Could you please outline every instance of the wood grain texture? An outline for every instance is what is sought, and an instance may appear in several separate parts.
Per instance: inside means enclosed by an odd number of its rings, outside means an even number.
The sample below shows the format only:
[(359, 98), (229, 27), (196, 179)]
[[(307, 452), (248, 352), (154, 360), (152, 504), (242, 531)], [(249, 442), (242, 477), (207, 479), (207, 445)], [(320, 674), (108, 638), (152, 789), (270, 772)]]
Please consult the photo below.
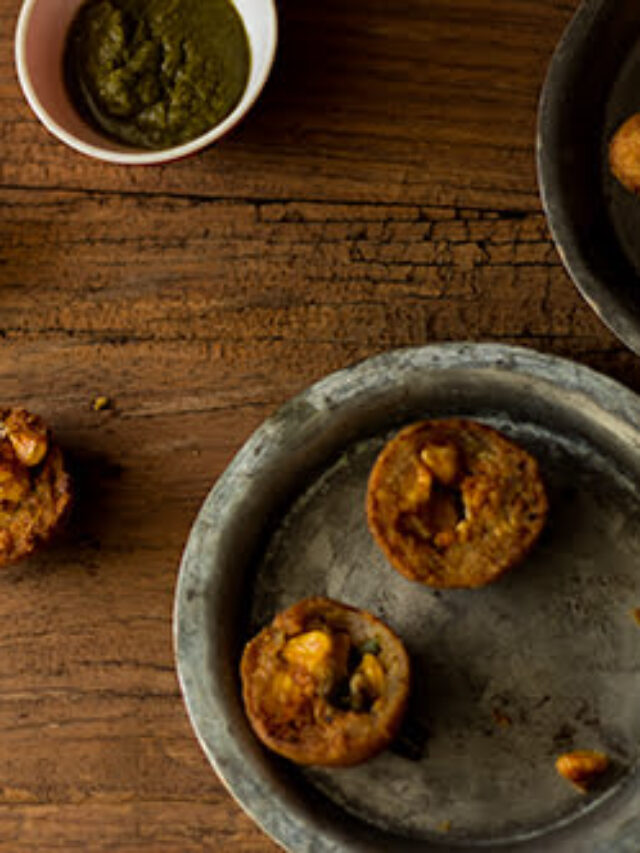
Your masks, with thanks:
[[(171, 608), (178, 561), (194, 514), (213, 482), (251, 431), (284, 400), (326, 373), (387, 348), (456, 339), (516, 342), (583, 361), (640, 389), (639, 363), (602, 325), (570, 284), (549, 238), (537, 193), (533, 147), (537, 99), (550, 53), (577, 4), (576, 0), (323, 0), (281, 0), (281, 48), (272, 79), (253, 113), (228, 139), (196, 157), (159, 168), (117, 168), (95, 163), (66, 149), (42, 130), (21, 96), (13, 70), (12, 41), (19, 0), (0, 0), (0, 398), (30, 406), (49, 420), (71, 458), (79, 486), (77, 506), (64, 537), (42, 555), (6, 571), (0, 581), (0, 853), (44, 851), (187, 853), (228, 850), (261, 853), (277, 849), (232, 802), (201, 755), (181, 704), (172, 661)], [(99, 393), (113, 400), (109, 411), (93, 412), (90, 402)]]

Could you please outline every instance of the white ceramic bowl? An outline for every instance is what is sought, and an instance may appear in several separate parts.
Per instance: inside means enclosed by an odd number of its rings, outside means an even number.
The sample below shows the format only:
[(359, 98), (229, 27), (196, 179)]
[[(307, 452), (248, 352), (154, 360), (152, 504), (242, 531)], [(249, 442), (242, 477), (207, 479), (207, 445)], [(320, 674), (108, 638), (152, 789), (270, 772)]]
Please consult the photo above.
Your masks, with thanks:
[(244, 24), (250, 48), (251, 64), (248, 81), (242, 97), (236, 107), (224, 120), (193, 140), (167, 149), (151, 150), (131, 147), (111, 140), (90, 126), (77, 112), (70, 99), (63, 78), (63, 54), (67, 33), (72, 20), (83, 0), (25, 0), (18, 19), (15, 40), (15, 57), (18, 77), (26, 99), (36, 115), (49, 131), (69, 146), (84, 154), (110, 163), (140, 165), (163, 163), (189, 155), (207, 146), (224, 135), (246, 114), (264, 86), (273, 62), (277, 41), (277, 18), (274, 0), (232, 0)]

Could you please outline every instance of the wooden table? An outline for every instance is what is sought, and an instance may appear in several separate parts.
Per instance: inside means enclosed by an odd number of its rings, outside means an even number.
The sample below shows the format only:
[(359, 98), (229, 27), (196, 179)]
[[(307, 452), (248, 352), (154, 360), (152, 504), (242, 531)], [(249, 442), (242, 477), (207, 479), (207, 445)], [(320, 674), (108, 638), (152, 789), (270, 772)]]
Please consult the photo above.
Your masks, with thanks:
[[(550, 54), (578, 0), (280, 0), (281, 46), (271, 81), (254, 111), (228, 139), (194, 158), (159, 168), (109, 168), (68, 150), (45, 132), (22, 99), (13, 69), (12, 36), (20, 0), (0, 0), (0, 397), (45, 415), (68, 451), (80, 495), (70, 528), (56, 547), (3, 573), (0, 582), (0, 852), (83, 850), (176, 853), (231, 850), (264, 853), (277, 849), (233, 803), (202, 756), (183, 710), (172, 661), (172, 598), (181, 551), (199, 503), (244, 440), (283, 401), (330, 371), (389, 348), (457, 338), (523, 344), (588, 363), (640, 390), (639, 362), (599, 323), (566, 276), (547, 232), (535, 183), (534, 142), (537, 98)], [(94, 412), (92, 401), (107, 395), (111, 408)]]

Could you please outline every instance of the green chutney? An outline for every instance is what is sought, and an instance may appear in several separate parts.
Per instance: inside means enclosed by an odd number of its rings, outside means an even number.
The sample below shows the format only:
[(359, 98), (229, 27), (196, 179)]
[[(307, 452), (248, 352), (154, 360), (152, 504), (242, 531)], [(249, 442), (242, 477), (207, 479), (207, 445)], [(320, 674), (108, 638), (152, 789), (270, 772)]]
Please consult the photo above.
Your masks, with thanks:
[(67, 86), (78, 111), (99, 130), (117, 141), (146, 149), (163, 149), (190, 141), (220, 123), (238, 103), (246, 86), (250, 65), (250, 51), (244, 26), (231, 0), (88, 0), (80, 8), (71, 25), (65, 49), (64, 69)]

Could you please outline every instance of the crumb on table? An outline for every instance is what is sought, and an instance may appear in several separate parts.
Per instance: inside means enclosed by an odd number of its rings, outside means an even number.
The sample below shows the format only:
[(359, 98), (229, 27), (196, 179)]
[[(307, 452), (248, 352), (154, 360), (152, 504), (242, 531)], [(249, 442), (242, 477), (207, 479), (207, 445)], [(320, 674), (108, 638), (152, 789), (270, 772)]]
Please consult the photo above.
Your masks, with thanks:
[(107, 396), (99, 395), (93, 398), (92, 405), (92, 409), (96, 412), (104, 411), (111, 407), (111, 400)]

